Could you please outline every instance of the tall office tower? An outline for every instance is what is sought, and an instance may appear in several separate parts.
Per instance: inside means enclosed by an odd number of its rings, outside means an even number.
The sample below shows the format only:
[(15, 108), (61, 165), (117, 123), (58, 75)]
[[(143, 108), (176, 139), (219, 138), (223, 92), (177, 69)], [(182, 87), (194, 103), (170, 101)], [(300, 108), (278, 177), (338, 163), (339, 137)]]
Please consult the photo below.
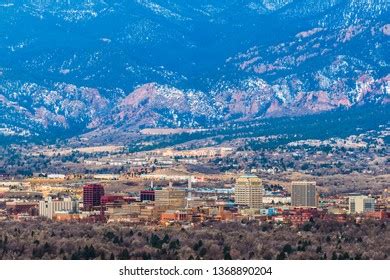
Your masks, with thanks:
[(371, 212), (375, 211), (375, 199), (367, 196), (352, 196), (350, 197), (349, 198), (349, 213), (352, 214), (358, 213), (358, 214), (362, 213)]
[(236, 180), (235, 195), (235, 200), (236, 204), (250, 207), (251, 208), (257, 208), (259, 209), (263, 207), (263, 193), (262, 180), (254, 175), (245, 175), (240, 177)]
[(184, 190), (173, 188), (170, 183), (170, 187), (165, 188), (161, 190), (156, 190), (155, 193), (155, 205), (158, 206), (163, 206), (167, 208), (167, 209), (171, 209), (175, 210), (177, 209), (184, 208), (186, 205), (186, 194), (185, 190)]
[(104, 196), (104, 187), (101, 185), (95, 184), (91, 184), (89, 185), (85, 185), (83, 188), (83, 205), (85, 210), (93, 210), (93, 208), (101, 205), (101, 197)]
[(293, 181), (291, 187), (291, 205), (297, 207), (317, 207), (318, 203), (317, 193), (316, 188), (316, 182), (300, 181)]
[(192, 190), (193, 192), (192, 185), (192, 177), (189, 177), (188, 180), (187, 195), (186, 207), (187, 209), (189, 208), (189, 204), (192, 199)]
[(143, 190), (141, 191), (140, 192), (140, 200), (143, 201), (155, 201), (155, 191), (153, 190)]

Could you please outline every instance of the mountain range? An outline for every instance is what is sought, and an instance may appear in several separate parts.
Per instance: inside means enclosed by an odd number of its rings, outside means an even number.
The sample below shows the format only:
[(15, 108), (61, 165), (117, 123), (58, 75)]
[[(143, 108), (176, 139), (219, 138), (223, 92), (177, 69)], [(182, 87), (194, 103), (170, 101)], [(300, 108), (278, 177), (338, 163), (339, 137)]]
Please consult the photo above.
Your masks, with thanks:
[(86, 132), (103, 133), (109, 128), (111, 132), (120, 131), (136, 132), (144, 128), (205, 128), (219, 126), (231, 121), (240, 121), (289, 116), (298, 116), (369, 104), (387, 105), (390, 100), (390, 76), (389, 71), (390, 43), (389, 0), (221, 0), (217, 1), (137, 0), (23, 0), (15, 1), (7, 0), (0, 3), (0, 138), (2, 142), (21, 142), (31, 139), (45, 140), (81, 135)]

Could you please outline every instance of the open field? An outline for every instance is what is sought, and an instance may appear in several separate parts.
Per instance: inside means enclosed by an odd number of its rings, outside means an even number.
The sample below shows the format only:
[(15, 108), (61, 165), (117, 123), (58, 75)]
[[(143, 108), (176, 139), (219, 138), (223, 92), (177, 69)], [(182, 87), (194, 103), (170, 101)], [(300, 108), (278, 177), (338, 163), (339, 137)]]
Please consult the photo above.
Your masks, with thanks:
[(85, 153), (89, 154), (107, 152), (118, 152), (122, 150), (123, 150), (124, 146), (109, 145), (105, 145), (103, 146), (93, 146), (89, 147), (71, 148), (54, 148), (48, 147), (41, 149), (34, 149), (34, 150), (31, 154), (31, 156), (38, 156), (42, 154), (46, 156), (63, 155), (68, 155), (74, 152)]

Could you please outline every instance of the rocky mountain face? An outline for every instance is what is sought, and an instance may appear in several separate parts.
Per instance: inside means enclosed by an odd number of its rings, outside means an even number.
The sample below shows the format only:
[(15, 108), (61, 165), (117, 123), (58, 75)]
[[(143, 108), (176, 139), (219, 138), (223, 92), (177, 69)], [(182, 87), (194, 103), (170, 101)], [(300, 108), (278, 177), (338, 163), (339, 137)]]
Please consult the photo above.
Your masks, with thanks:
[(146, 127), (207, 127), (222, 124), (226, 121), (283, 116), (292, 116), (309, 114), (368, 103), (387, 104), (390, 99), (389, 48), (390, 28), (388, 0), (222, 0), (218, 1), (134, 0), (59, 0), (55, 1), (35, 0), (8, 1), (0, 3), (0, 119), (0, 141), (16, 136), (20, 139), (70, 136), (111, 127), (119, 130), (134, 131)]

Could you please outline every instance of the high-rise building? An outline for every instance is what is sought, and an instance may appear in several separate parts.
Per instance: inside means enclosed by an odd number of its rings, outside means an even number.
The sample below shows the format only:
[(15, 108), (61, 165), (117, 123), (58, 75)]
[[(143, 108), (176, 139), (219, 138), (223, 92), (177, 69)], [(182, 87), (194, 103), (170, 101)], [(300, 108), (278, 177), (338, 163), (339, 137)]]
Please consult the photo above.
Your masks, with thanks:
[(155, 201), (155, 191), (153, 190), (143, 190), (141, 191), (140, 192), (140, 200), (143, 201)]
[(375, 211), (375, 199), (367, 196), (353, 196), (349, 197), (349, 212), (350, 214), (371, 212)]
[(190, 206), (190, 202), (192, 199), (192, 194), (193, 190), (192, 185), (192, 177), (189, 177), (188, 180), (187, 195), (186, 208), (187, 210)]
[(254, 175), (243, 175), (236, 180), (235, 195), (235, 200), (236, 204), (244, 206), (248, 206), (250, 208), (255, 208), (259, 209), (263, 207), (263, 193), (262, 180)]
[(291, 185), (291, 205), (297, 207), (317, 207), (318, 205), (318, 200), (316, 188), (316, 182), (302, 181), (294, 181)]
[(61, 200), (54, 200), (50, 197), (48, 197), (48, 198), (44, 200), (39, 202), (39, 215), (42, 216), (52, 219), (55, 213), (58, 212), (64, 212), (77, 213), (79, 210), (78, 205), (78, 201), (70, 198), (65, 198)]
[(88, 184), (90, 185), (85, 185), (83, 188), (83, 206), (85, 210), (92, 210), (93, 208), (101, 205), (101, 199), (103, 195), (104, 197), (104, 188), (102, 185), (96, 184)]
[(185, 190), (174, 188), (170, 185), (169, 187), (161, 189), (162, 190), (155, 190), (155, 205), (158, 206), (162, 206), (167, 208), (168, 209), (177, 209), (184, 208), (186, 205), (186, 194)]

